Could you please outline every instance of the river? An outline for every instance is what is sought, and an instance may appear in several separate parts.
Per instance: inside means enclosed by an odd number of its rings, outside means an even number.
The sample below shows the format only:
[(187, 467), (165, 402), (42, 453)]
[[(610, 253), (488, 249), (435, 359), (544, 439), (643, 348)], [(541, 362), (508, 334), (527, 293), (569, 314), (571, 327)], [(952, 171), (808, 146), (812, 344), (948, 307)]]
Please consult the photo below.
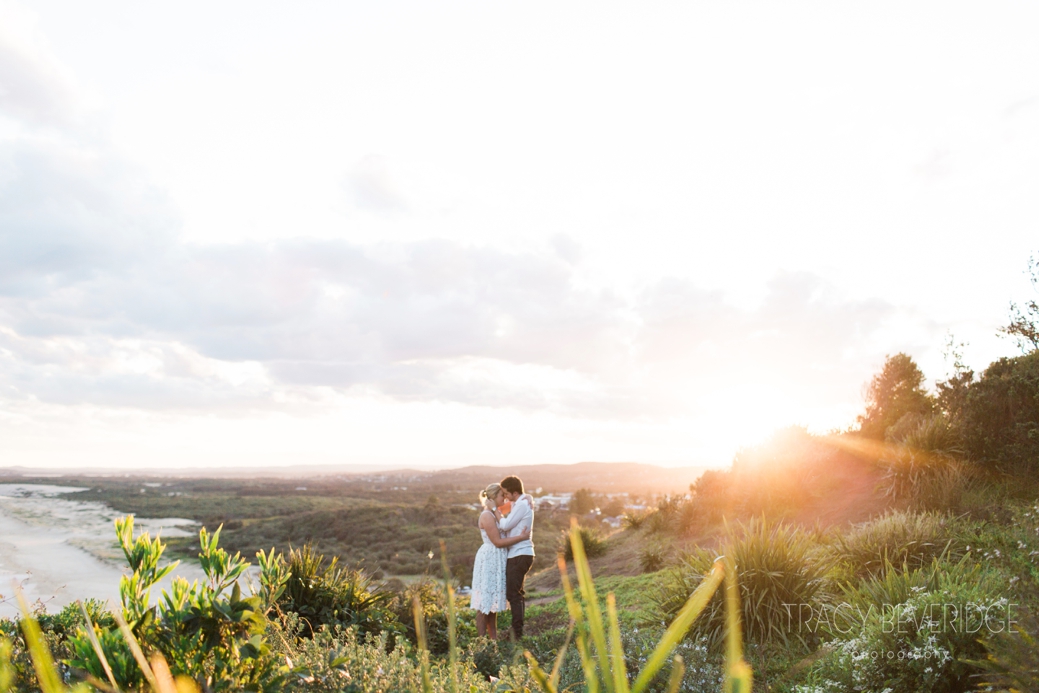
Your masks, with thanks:
[[(120, 578), (126, 571), (126, 565), (116, 539), (113, 521), (123, 515), (102, 503), (67, 499), (59, 496), (84, 489), (53, 485), (0, 483), (0, 618), (11, 618), (19, 613), (14, 593), (17, 585), (31, 603), (41, 604), (49, 611), (53, 612), (78, 599), (94, 598), (118, 604)], [(178, 518), (136, 519), (134, 531), (146, 531), (166, 537), (194, 535), (199, 527), (190, 520)], [(165, 582), (178, 575), (191, 580), (204, 578), (201, 568), (194, 562), (182, 562)], [(158, 595), (158, 590), (153, 590), (153, 601)]]

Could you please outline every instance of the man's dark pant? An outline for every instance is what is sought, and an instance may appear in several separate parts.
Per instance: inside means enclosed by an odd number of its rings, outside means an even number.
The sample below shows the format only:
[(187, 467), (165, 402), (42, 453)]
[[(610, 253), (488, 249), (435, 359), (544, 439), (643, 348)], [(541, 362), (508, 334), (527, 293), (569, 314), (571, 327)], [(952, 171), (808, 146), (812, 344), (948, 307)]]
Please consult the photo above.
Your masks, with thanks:
[(512, 615), (512, 631), (515, 637), (520, 639), (523, 635), (525, 604), (525, 594), (524, 585), (525, 577), (532, 565), (534, 557), (529, 555), (520, 555), (507, 559), (506, 570), (506, 596), (509, 603)]

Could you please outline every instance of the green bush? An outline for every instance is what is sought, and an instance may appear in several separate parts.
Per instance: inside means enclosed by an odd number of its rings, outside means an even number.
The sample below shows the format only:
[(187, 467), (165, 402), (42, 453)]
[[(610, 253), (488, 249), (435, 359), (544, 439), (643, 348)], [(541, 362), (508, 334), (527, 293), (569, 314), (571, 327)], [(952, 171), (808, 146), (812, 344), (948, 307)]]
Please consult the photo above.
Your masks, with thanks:
[[(144, 651), (163, 653), (173, 674), (185, 675), (207, 689), (216, 690), (278, 686), (289, 670), (266, 655), (270, 651), (263, 635), (267, 625), (266, 613), (283, 588), (288, 575), (282, 559), (261, 554), (260, 593), (244, 598), (237, 581), (250, 565), (237, 554), (232, 556), (218, 546), (220, 529), (211, 535), (203, 528), (200, 532), (200, 564), (208, 579), (201, 584), (176, 577), (157, 605), (151, 605), (150, 591), (176, 564), (159, 565), (166, 546), (146, 533), (134, 538), (132, 515), (116, 521), (117, 537), (132, 573), (120, 579), (121, 617)], [(73, 653), (68, 663), (102, 681), (108, 676), (87, 628), (92, 630), (120, 688), (141, 688), (145, 674), (136, 665), (127, 638), (115, 629), (96, 622), (81, 628), (69, 642)]]
[[(56, 614), (48, 614), (38, 602), (32, 616), (38, 623), (44, 643), (57, 659), (60, 675), (66, 677), (71, 674), (66, 661), (73, 653), (70, 640), (86, 622), (77, 604), (69, 604)], [(29, 650), (23, 635), (23, 620), (0, 619), (0, 640), (7, 639), (9, 643), (8, 659), (14, 690), (29, 690), (35, 687), (35, 674)], [(106, 611), (102, 602), (90, 598), (83, 603), (91, 619), (114, 627), (111, 614)], [(0, 684), (0, 692), (5, 689)]]
[(932, 559), (944, 554), (955, 559), (962, 555), (963, 546), (959, 540), (951, 537), (950, 521), (944, 516), (934, 513), (917, 513), (906, 511), (891, 511), (881, 517), (854, 527), (845, 533), (834, 536), (831, 552), (832, 559), (846, 566), (853, 577), (862, 578), (880, 573), (888, 563), (898, 568), (905, 566), (910, 570), (930, 564)]
[[(797, 641), (805, 644), (812, 640), (812, 634), (802, 627), (804, 610), (796, 608), (800, 604), (815, 604), (820, 597), (826, 569), (817, 556), (817, 547), (810, 535), (789, 525), (755, 520), (733, 528), (718, 553), (700, 549), (682, 557), (680, 565), (666, 573), (655, 601), (657, 610), (667, 619), (673, 618), (687, 598), (700, 584), (706, 571), (720, 553), (734, 561), (739, 587), (743, 622), (747, 639), (755, 643)], [(715, 647), (722, 641), (725, 631), (724, 601), (717, 595), (708, 605), (704, 615), (691, 632), (694, 637), (704, 637)]]
[(988, 625), (994, 628), (1001, 619), (1005, 623), (1010, 605), (1006, 598), (998, 595), (1004, 584), (999, 575), (980, 566), (969, 564), (966, 558), (956, 563), (933, 561), (929, 567), (905, 572), (890, 569), (846, 590), (843, 601), (822, 624), (833, 638), (829, 644), (829, 654), (814, 665), (811, 678), (817, 685), (799, 690), (848, 691), (912, 691), (922, 693), (950, 693), (973, 688), (980, 669), (973, 661), (983, 657), (985, 652), (979, 634)]
[[(413, 644), (417, 645), (418, 641), (414, 620), (413, 610), (416, 599), (421, 606), (425, 623), (427, 646), (431, 655), (440, 656), (449, 653), (449, 619), (443, 583), (435, 580), (428, 576), (409, 584), (400, 583), (398, 587), (392, 591), (392, 598), (388, 605), (401, 627), (400, 632)], [(475, 612), (464, 608), (456, 617), (456, 625), (459, 641), (464, 643), (476, 636)]]
[(639, 554), (639, 560), (642, 572), (647, 573), (656, 572), (662, 569), (670, 562), (672, 555), (670, 548), (666, 545), (658, 542), (649, 544), (642, 549)]

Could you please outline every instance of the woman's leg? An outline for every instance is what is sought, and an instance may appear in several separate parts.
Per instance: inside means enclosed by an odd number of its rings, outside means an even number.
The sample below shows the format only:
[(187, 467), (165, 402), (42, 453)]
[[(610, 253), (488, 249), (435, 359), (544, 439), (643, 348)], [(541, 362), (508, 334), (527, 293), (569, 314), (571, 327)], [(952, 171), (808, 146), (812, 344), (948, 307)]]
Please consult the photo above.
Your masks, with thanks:
[(478, 636), (482, 637), (486, 635), (487, 631), (487, 619), (488, 615), (484, 614), (478, 610), (476, 613), (476, 623), (478, 634)]
[(485, 628), (487, 632), (487, 636), (494, 641), (497, 637), (497, 614), (493, 612), (485, 615)]

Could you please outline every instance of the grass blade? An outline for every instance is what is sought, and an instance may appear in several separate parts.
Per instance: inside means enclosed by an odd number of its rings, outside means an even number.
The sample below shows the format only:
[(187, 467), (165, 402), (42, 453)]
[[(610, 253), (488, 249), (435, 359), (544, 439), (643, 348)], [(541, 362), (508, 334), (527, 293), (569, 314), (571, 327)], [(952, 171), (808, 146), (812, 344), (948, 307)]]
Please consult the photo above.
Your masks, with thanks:
[(544, 693), (558, 693), (555, 684), (539, 665), (535, 658), (529, 651), (525, 651), (524, 655), (528, 662), (530, 672), (541, 688)]
[(612, 677), (609, 675), (610, 669), (604, 624), (589, 566), (581, 538), (579, 525), (575, 517), (571, 524), (570, 539), (574, 556), (573, 561), (577, 573), (579, 585), (585, 608), (588, 628), (593, 641), (606, 688), (611, 693), (615, 693)]
[(37, 677), (40, 688), (44, 693), (63, 693), (64, 689), (56, 668), (51, 654), (44, 641), (42, 633), (36, 620), (32, 617), (24, 596), (21, 590), (16, 587), (16, 594), (18, 603), (23, 615), (21, 625)]
[(414, 595), (412, 604), (416, 633), (416, 638), (418, 643), (421, 672), (423, 688), (423, 693), (431, 693), (432, 691), (429, 668), (429, 654), (427, 641), (423, 606), (417, 595)]
[(0, 693), (7, 693), (13, 687), (14, 677), (14, 670), (10, 663), (11, 654), (13, 648), (10, 641), (0, 635)]
[(690, 596), (681, 610), (667, 630), (640, 672), (632, 688), (633, 693), (645, 691), (653, 679), (664, 665), (669, 655), (681, 640), (705, 607), (721, 583), (726, 573), (723, 562), (715, 562), (710, 573), (708, 573), (697, 588)]
[(732, 559), (728, 557), (721, 557), (725, 564), (726, 582), (726, 611), (727, 629), (725, 693), (749, 693), (752, 685), (752, 671), (749, 665), (743, 660), (742, 641), (742, 634), (739, 596), (735, 565)]
[(91, 644), (99, 660), (112, 687), (116, 691), (120, 691), (114, 676), (113, 672), (105, 655), (96, 634), (94, 630), (94, 625), (82, 601), (77, 599), (78, 605), (87, 625), (87, 634)]
[(178, 693), (177, 687), (167, 663), (160, 653), (155, 653), (151, 659), (151, 667), (156, 679), (157, 688), (156, 689), (157, 693)]
[(113, 615), (121, 632), (141, 670), (152, 689), (158, 691), (159, 687), (154, 674), (137, 640), (134, 636), (122, 615), (119, 611), (113, 611)]
[(666, 693), (678, 693), (680, 687), (684, 676), (685, 670), (684, 660), (680, 655), (675, 655)]
[(451, 689), (452, 693), (457, 693), (458, 689), (457, 664), (457, 644), (455, 602), (454, 590), (451, 584), (451, 574), (448, 566), (445, 540), (439, 540), (442, 566), (444, 572), (448, 627), (450, 675)]
[(610, 592), (607, 596), (607, 612), (610, 629), (611, 665), (614, 689), (619, 693), (629, 693), (629, 686), (619, 625), (619, 619), (616, 606), (616, 599), (614, 593)]
[(567, 648), (573, 635), (576, 623), (571, 620), (566, 637), (562, 645), (558, 651), (556, 659), (550, 677), (553, 687), (557, 687), (559, 680), (561, 668), (565, 658)]
[(595, 665), (589, 654), (586, 636), (586, 623), (581, 605), (575, 597), (564, 558), (560, 557), (558, 561), (558, 565), (561, 572), (561, 580), (567, 604), (576, 633), (576, 646), (580, 656), (586, 684), (587, 693), (598, 693), (599, 687)]

